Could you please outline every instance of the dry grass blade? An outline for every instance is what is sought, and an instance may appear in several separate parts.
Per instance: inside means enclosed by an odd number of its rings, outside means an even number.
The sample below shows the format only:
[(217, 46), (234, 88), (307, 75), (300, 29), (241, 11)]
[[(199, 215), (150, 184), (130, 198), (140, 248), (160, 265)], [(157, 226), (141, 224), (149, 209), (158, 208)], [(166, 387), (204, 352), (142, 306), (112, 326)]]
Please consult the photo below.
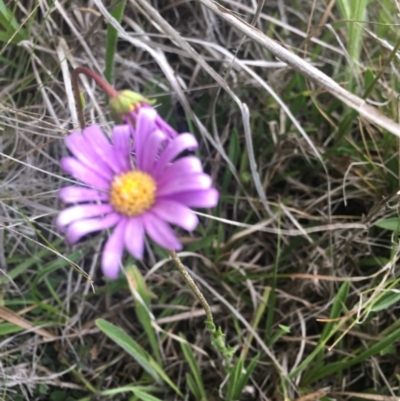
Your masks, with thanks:
[(370, 394), (353, 392), (337, 391), (329, 393), (333, 396), (341, 396), (368, 400), (379, 401), (400, 401), (400, 397), (392, 396), (388, 396), (377, 394)]
[(0, 319), (3, 319), (20, 327), (34, 332), (41, 336), (45, 337), (44, 338), (53, 340), (57, 337), (48, 331), (38, 327), (34, 325), (28, 320), (20, 316), (8, 308), (0, 305)]
[(338, 83), (310, 64), (285, 48), (275, 41), (269, 38), (255, 27), (244, 21), (228, 9), (224, 7), (214, 0), (200, 0), (198, 1), (214, 12), (233, 26), (276, 56), (280, 60), (285, 62), (294, 69), (324, 89), (328, 91), (344, 103), (358, 112), (368, 121), (376, 125), (389, 131), (393, 134), (400, 138), (400, 125), (396, 123), (382, 114), (375, 108), (367, 104), (365, 100), (353, 94), (341, 87)]
[(75, 101), (73, 93), (71, 80), (71, 76), (68, 65), (68, 60), (67, 56), (69, 51), (68, 46), (64, 38), (59, 38), (57, 49), (57, 55), (59, 59), (64, 81), (65, 91), (67, 97), (69, 110), (71, 115), (72, 125), (73, 123), (74, 128), (78, 128), (79, 124), (76, 107)]

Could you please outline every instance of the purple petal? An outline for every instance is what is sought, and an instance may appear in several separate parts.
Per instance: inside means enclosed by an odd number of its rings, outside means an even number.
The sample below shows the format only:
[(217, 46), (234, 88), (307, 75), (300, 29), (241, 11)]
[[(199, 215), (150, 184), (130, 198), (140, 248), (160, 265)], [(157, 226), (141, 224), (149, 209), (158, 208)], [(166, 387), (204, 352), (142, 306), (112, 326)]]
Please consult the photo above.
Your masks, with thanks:
[(170, 141), (165, 149), (161, 154), (158, 162), (155, 167), (154, 172), (156, 174), (161, 171), (181, 153), (185, 150), (193, 150), (197, 148), (198, 144), (196, 139), (192, 134), (186, 133), (177, 136), (174, 140)]
[(124, 246), (124, 238), (127, 221), (126, 219), (122, 219), (115, 228), (113, 232), (107, 241), (104, 247), (102, 254), (102, 269), (104, 276), (110, 279), (114, 279), (118, 278)]
[(171, 228), (167, 223), (150, 212), (148, 212), (143, 215), (143, 221), (145, 230), (150, 237), (158, 244), (166, 249), (171, 249), (178, 250), (182, 249), (182, 246)]
[(76, 158), (91, 169), (107, 180), (112, 180), (113, 174), (109, 167), (97, 156), (93, 150), (88, 144), (84, 137), (79, 133), (75, 132), (65, 138), (65, 143), (67, 147)]
[(61, 189), (58, 194), (60, 200), (64, 203), (71, 203), (91, 201), (105, 201), (109, 200), (109, 195), (108, 193), (89, 188), (77, 186), (70, 186)]
[(113, 140), (114, 148), (119, 157), (119, 162), (125, 173), (131, 169), (131, 160), (130, 156), (131, 148), (130, 140), (131, 136), (130, 127), (127, 125), (116, 125), (113, 130)]
[(156, 180), (160, 183), (171, 179), (177, 175), (184, 174), (203, 173), (201, 162), (198, 157), (192, 156), (188, 156), (180, 159), (175, 162), (171, 165), (170, 165), (164, 170), (153, 175)]
[(171, 200), (163, 199), (159, 199), (156, 203), (152, 208), (152, 213), (156, 214), (160, 218), (170, 223), (174, 224), (187, 230), (188, 231), (193, 231), (197, 227), (198, 223), (198, 219), (194, 212), (187, 207), (175, 201)]
[(57, 228), (61, 231), (68, 225), (75, 221), (110, 213), (114, 210), (112, 206), (108, 204), (84, 204), (70, 207), (66, 209), (61, 212), (56, 220), (56, 224)]
[(68, 173), (76, 179), (92, 187), (100, 189), (107, 190), (110, 188), (110, 182), (100, 176), (95, 172), (85, 165), (76, 159), (72, 157), (62, 157), (60, 164), (63, 170)]
[(72, 223), (67, 229), (66, 233), (66, 237), (69, 243), (73, 244), (77, 242), (84, 236), (92, 232), (93, 232), (113, 227), (116, 224), (121, 220), (121, 216), (116, 213), (112, 213), (104, 217), (82, 220)]
[(128, 220), (125, 232), (125, 236), (124, 241), (125, 241), (125, 245), (130, 254), (137, 259), (142, 259), (144, 251), (144, 229), (143, 222), (141, 217), (133, 217)]
[[(155, 127), (160, 130), (166, 135), (168, 139), (173, 139), (178, 135), (177, 131), (170, 126), (157, 112), (155, 119)], [(131, 111), (124, 116), (124, 118), (126, 123), (129, 124), (131, 129), (135, 132), (136, 121), (138, 117), (138, 112), (134, 111)], [(156, 111), (152, 105), (145, 103), (139, 104), (138, 110), (145, 109), (151, 109)]]
[(158, 185), (157, 190), (157, 196), (164, 196), (179, 192), (185, 192), (190, 191), (201, 190), (210, 188), (211, 184), (211, 177), (206, 174), (199, 173), (199, 174), (184, 175), (182, 176), (177, 175), (167, 181), (164, 181)]
[(138, 111), (136, 108), (135, 110), (131, 110), (123, 115), (123, 119), (125, 124), (129, 126), (130, 128), (131, 134), (132, 132), (132, 127), (134, 132), (137, 124), (138, 112)]
[(123, 120), (125, 124), (129, 127), (129, 131), (132, 139), (135, 139), (136, 131), (136, 127), (137, 113), (133, 112), (135, 111), (130, 111), (130, 112), (123, 115)]
[(93, 125), (83, 130), (83, 134), (88, 144), (88, 146), (92, 146), (93, 151), (101, 160), (107, 164), (112, 171), (118, 174), (124, 172), (119, 162), (119, 158), (116, 153), (110, 142), (106, 136), (100, 128), (99, 126)]
[(172, 128), (158, 113), (156, 119), (156, 124), (157, 128), (161, 130), (169, 139), (172, 139), (178, 136), (178, 135), (177, 131)]
[(215, 207), (218, 202), (219, 195), (217, 190), (213, 188), (202, 190), (197, 191), (179, 192), (160, 198), (163, 199), (168, 199), (176, 201), (184, 204), (189, 207), (208, 208)]
[(152, 173), (154, 164), (160, 148), (163, 142), (167, 139), (164, 133), (159, 130), (155, 130), (155, 131), (148, 136), (148, 137), (143, 139), (143, 145), (141, 151), (137, 151), (136, 166), (138, 169), (147, 173)]
[(137, 153), (141, 154), (143, 146), (145, 140), (156, 128), (155, 123), (155, 119), (157, 115), (156, 111), (151, 108), (140, 108), (140, 109), (137, 115), (136, 123), (136, 127), (134, 131), (134, 146)]

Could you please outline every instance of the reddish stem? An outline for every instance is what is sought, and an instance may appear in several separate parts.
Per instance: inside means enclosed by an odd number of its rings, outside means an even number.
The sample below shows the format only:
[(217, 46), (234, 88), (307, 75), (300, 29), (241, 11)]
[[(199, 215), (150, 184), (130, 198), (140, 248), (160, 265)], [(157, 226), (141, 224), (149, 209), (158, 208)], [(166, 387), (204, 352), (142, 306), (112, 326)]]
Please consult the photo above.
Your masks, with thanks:
[(118, 92), (104, 79), (99, 75), (93, 71), (88, 68), (84, 67), (78, 67), (73, 70), (71, 80), (77, 106), (77, 110), (79, 122), (82, 130), (85, 128), (85, 124), (82, 105), (81, 101), (78, 80), (79, 74), (83, 74), (93, 79), (103, 90), (107, 95), (111, 98), (118, 96)]

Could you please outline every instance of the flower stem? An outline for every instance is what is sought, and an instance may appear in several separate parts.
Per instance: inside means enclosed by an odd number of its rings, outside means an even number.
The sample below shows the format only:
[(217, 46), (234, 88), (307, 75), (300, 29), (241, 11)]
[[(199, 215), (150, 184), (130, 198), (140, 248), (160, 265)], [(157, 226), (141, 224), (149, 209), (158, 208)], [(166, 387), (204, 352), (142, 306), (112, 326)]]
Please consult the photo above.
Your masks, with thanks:
[(208, 304), (205, 298), (182, 263), (180, 259), (174, 250), (170, 250), (169, 253), (175, 265), (179, 271), (181, 275), (187, 284), (191, 289), (205, 311), (206, 315), (206, 322), (209, 322), (213, 324), (213, 318), (210, 306)]
[(118, 93), (108, 82), (99, 75), (93, 71), (88, 68), (84, 67), (78, 67), (73, 70), (71, 79), (76, 103), (79, 122), (82, 130), (86, 127), (83, 113), (83, 109), (80, 94), (78, 80), (79, 75), (83, 74), (93, 79), (103, 90), (110, 98), (117, 97)]
[(222, 331), (220, 327), (217, 328), (214, 323), (212, 314), (211, 309), (205, 298), (182, 263), (180, 259), (174, 250), (169, 251), (170, 256), (181, 275), (187, 284), (191, 289), (202, 306), (205, 311), (206, 315), (206, 327), (212, 337), (212, 341), (211, 342), (215, 349), (217, 349), (223, 356), (225, 362), (225, 366), (229, 369), (230, 368), (233, 355), (234, 355), (235, 349), (231, 347), (226, 345), (225, 336)]

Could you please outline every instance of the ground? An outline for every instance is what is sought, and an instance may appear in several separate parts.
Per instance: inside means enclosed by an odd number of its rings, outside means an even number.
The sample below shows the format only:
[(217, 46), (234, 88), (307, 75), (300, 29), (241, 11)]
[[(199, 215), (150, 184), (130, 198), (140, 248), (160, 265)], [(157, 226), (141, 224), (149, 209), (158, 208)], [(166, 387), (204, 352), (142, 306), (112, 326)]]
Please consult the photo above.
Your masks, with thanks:
[[(0, 400), (227, 400), (398, 400), (400, 378), (398, 344), (400, 337), (398, 274), (399, 242), (399, 121), (398, 18), (400, 6), (395, 0), (329, 0), (261, 1), (232, 0), (164, 1), (0, 1), (0, 153)], [(124, 272), (117, 281), (105, 280), (100, 271), (100, 258), (107, 231), (87, 237), (77, 245), (69, 245), (53, 223), (63, 207), (56, 193), (69, 182), (62, 170), (58, 160), (67, 153), (63, 138), (79, 127), (71, 86), (72, 70), (83, 65), (104, 76), (119, 90), (132, 89), (154, 100), (158, 113), (180, 132), (192, 132), (201, 144), (196, 154), (221, 195), (217, 208), (198, 211), (201, 223), (194, 233), (176, 230), (185, 248), (178, 255), (209, 303), (215, 323), (233, 357), (224, 356), (205, 324), (205, 311), (165, 251), (148, 240), (145, 259), (137, 261), (125, 253)], [(98, 123), (109, 134), (114, 124), (105, 92), (91, 79), (83, 77), (79, 80), (86, 124)], [(336, 90), (309, 76), (314, 67), (355, 97), (347, 102)], [(280, 46), (288, 60), (270, 48), (271, 39)], [(357, 104), (368, 104), (371, 108), (357, 108)], [(296, 66), (291, 55), (300, 56)]]

